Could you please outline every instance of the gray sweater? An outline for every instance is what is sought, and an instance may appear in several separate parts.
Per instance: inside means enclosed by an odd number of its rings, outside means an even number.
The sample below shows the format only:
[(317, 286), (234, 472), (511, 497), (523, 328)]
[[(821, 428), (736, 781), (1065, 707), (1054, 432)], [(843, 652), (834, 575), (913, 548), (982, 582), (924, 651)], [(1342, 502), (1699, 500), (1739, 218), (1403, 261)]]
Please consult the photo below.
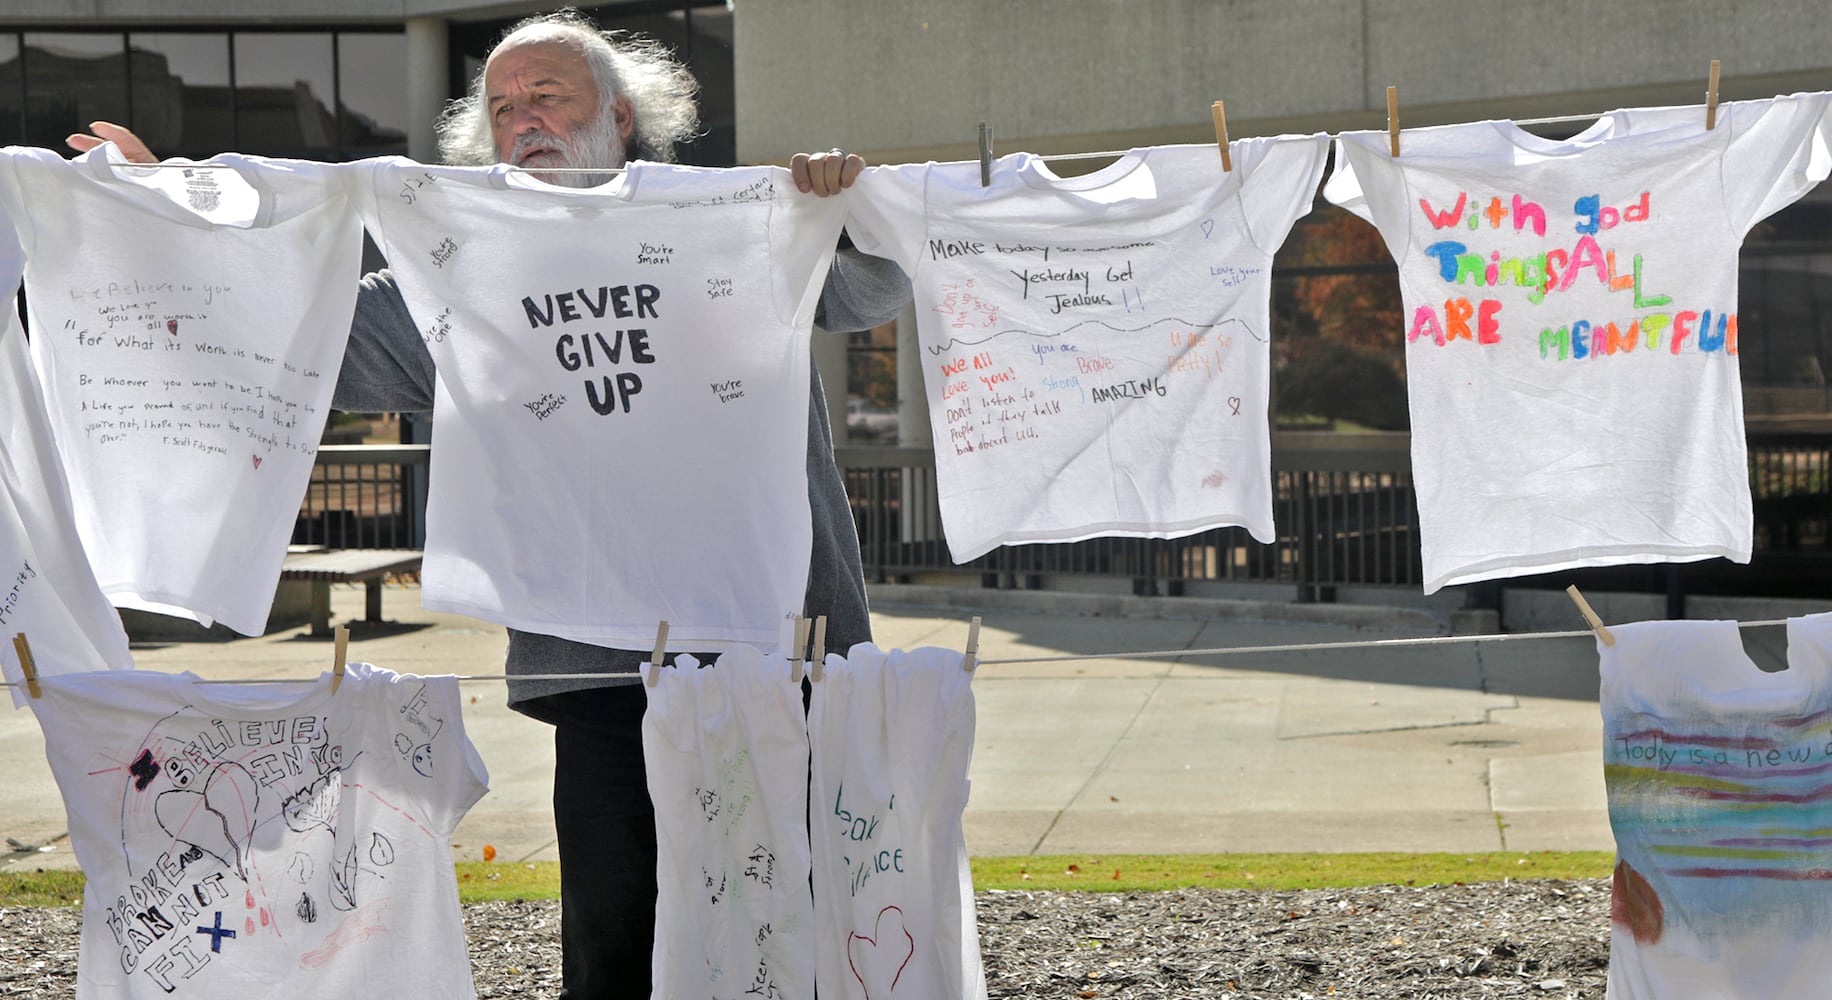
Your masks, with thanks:
[[(412, 412), (432, 409), (435, 365), (389, 271), (383, 270), (362, 277), (351, 333), (333, 397), (334, 408), (356, 412)], [(827, 647), (840, 652), (871, 637), (858, 540), (845, 489), (832, 455), (833, 446), (819, 373), (812, 373), (808, 433), (807, 474), (813, 525), (813, 549), (803, 615), (828, 617)], [(506, 667), (510, 707), (540, 717), (540, 698), (572, 690), (637, 681), (636, 673), (648, 653), (587, 645), (552, 636), (510, 629)], [(893, 319), (910, 299), (910, 282), (893, 262), (844, 247), (835, 257), (814, 320), (824, 329), (842, 331), (868, 329)], [(579, 674), (580, 680), (518, 680), (516, 674)]]

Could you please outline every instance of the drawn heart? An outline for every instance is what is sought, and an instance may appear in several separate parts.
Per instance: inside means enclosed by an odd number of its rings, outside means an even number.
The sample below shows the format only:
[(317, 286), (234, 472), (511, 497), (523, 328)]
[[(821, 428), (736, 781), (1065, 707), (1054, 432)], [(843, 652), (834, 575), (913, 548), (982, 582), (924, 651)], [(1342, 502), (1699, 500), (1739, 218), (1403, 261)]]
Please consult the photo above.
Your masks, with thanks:
[(176, 336), (178, 329), (178, 320), (174, 318), (175, 319), (168, 319), (166, 324), (169, 334)]
[[(895, 905), (883, 908), (878, 914), (873, 937), (865, 937), (854, 932), (849, 933), (846, 950), (851, 971), (864, 989), (866, 998), (889, 996), (895, 989), (902, 973), (914, 955), (914, 938), (905, 927), (902, 910)], [(887, 921), (890, 914), (896, 915)]]
[(1200, 227), (1206, 239), (1210, 237), (1215, 226), (1214, 219), (1205, 219), (1200, 223)]
[(240, 877), (246, 879), (260, 786), (240, 764), (224, 763), (214, 767), (204, 782), (202, 791), (175, 789), (160, 793), (154, 803), (154, 817), (166, 833), (211, 855), (226, 867), (232, 867)]
[(258, 469), (262, 463), (262, 457), (257, 455), (251, 457), (252, 459), (254, 468)]

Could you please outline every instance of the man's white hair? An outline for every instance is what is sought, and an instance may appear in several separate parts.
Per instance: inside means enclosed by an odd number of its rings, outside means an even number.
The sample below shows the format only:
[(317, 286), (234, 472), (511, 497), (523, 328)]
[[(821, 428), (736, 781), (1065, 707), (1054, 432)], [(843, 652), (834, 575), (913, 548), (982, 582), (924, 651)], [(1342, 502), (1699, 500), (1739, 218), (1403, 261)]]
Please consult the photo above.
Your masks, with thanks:
[[(666, 46), (656, 40), (619, 31), (604, 31), (586, 15), (571, 7), (528, 18), (513, 26), (491, 52), (510, 44), (529, 41), (557, 41), (575, 45), (588, 64), (599, 90), (599, 115), (610, 122), (614, 99), (620, 94), (630, 102), (634, 126), (627, 150), (627, 158), (671, 163), (675, 158), (674, 144), (691, 139), (698, 130), (697, 80)], [(450, 102), (436, 124), (439, 152), (444, 162), (460, 165), (488, 165), (498, 161), (484, 89), (484, 71), (480, 68), (466, 96)]]

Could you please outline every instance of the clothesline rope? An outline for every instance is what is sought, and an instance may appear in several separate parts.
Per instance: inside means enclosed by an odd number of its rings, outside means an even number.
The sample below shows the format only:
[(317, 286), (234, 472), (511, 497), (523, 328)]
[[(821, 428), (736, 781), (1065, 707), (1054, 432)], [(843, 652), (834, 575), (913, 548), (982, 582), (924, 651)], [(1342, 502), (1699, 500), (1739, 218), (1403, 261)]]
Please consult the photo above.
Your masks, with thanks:
[[(982, 666), (1116, 659), (1174, 658), (1262, 653), (1308, 652), (1398, 648), (1588, 637), (1594, 635), (1590, 629), (1563, 631), (1452, 636), (1435, 636), (1392, 639), (1221, 647), (1201, 649), (1179, 649), (980, 659), (977, 665)], [(575, 681), (622, 674), (567, 673), (563, 674), (521, 674), (457, 675), (458, 682), (477, 682), (513, 680), (536, 681)], [(318, 683), (320, 677), (305, 678), (272, 678), (198, 679), (196, 683), (225, 684)], [(1786, 626), (1788, 618), (1735, 623), (1741, 629)], [(6, 687), (22, 687), (24, 682), (3, 682)], [(639, 679), (640, 673), (632, 671), (627, 676)]]
[[(533, 168), (510, 166), (506, 170), (521, 173), (558, 174), (594, 174), (617, 175), (624, 173), (624, 168), (570, 167), (537, 167)], [(1511, 120), (1517, 127), (1597, 121), (1610, 112), (1590, 113)], [(1082, 160), (1117, 158), (1128, 154), (1129, 149), (1041, 155), (1037, 158), (1045, 162), (1062, 162)], [(206, 161), (194, 162), (165, 162), (126, 165), (135, 168), (226, 168), (231, 165)], [(961, 160), (950, 163), (974, 163), (976, 160)], [(1340, 133), (1332, 131), (1329, 138), (1335, 139)], [(1704, 109), (1705, 105), (1700, 103), (1699, 108)]]
[[(1096, 159), (1117, 158), (1128, 154), (1131, 150), (1112, 150), (1104, 151), (1041, 155), (1037, 158), (1046, 162), (1059, 162)], [(1514, 125), (1521, 126), (1590, 122), (1604, 117), (1605, 113), (1583, 114), (1512, 120)], [(1340, 133), (1334, 132), (1328, 134), (1332, 139), (1336, 138)], [(974, 161), (954, 161), (965, 163)]]
[[(1505, 642), (1594, 636), (1592, 629), (1512, 634), (1494, 634), (1405, 638), (1397, 639), (1227, 647), (1220, 648), (1063, 655), (1038, 657), (987, 659), (979, 660), (981, 666), (991, 665), (1105, 659), (1149, 658), (1163, 656), (1179, 657), (1225, 655), (1254, 652), (1262, 653), (1342, 650), (1362, 648), (1376, 649), (1415, 646), (1449, 645), (1480, 642)], [(1786, 619), (1738, 622), (1738, 628), (1772, 627), (1786, 624)]]

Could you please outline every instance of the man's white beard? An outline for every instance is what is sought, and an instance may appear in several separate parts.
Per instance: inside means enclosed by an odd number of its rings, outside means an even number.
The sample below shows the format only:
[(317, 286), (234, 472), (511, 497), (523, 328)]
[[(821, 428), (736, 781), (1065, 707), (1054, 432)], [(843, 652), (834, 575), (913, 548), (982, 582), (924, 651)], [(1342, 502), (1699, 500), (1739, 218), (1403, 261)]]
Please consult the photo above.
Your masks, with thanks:
[(580, 188), (596, 186), (612, 179), (608, 175), (570, 172), (548, 174), (539, 172), (539, 166), (587, 169), (618, 169), (625, 165), (625, 150), (617, 129), (614, 111), (607, 109), (606, 113), (598, 115), (590, 124), (578, 130), (569, 139), (542, 131), (526, 133), (517, 136), (508, 157), (510, 163), (519, 163), (524, 152), (532, 147), (555, 147), (559, 151), (557, 163), (550, 157), (540, 165), (527, 167), (537, 179), (556, 185)]

